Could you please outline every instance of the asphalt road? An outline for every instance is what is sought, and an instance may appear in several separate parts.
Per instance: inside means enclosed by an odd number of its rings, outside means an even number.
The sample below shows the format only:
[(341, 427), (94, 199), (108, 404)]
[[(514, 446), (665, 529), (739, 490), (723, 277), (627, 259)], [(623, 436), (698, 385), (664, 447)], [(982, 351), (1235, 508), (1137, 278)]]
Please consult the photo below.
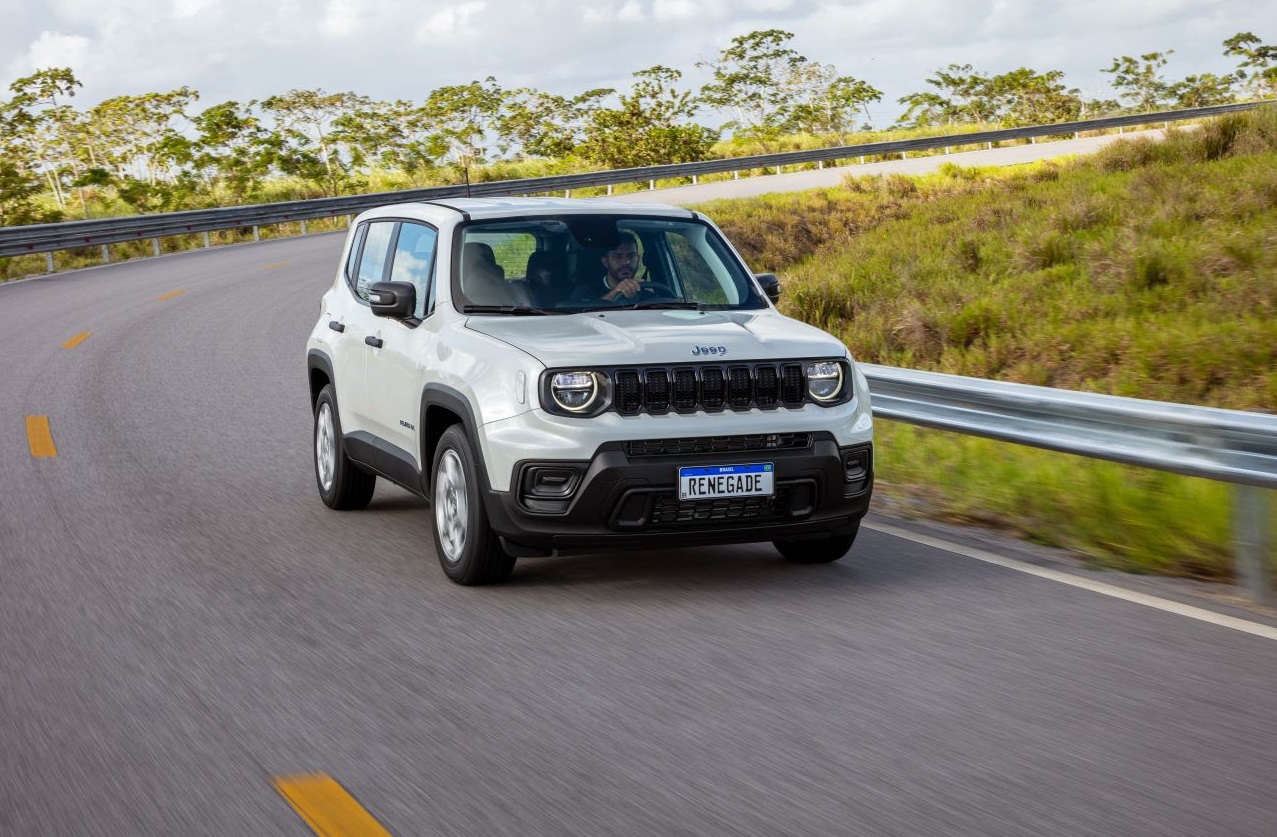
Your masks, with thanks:
[[(876, 517), (849, 557), (832, 566), (790, 566), (765, 546), (522, 560), (508, 586), (467, 589), (448, 583), (432, 553), (426, 504), (383, 484), (366, 512), (336, 513), (321, 505), (314, 486), (303, 346), (342, 240), (332, 234), (180, 255), (0, 286), (0, 755), (0, 836), (311, 835), (272, 782), (302, 773), (332, 776), (391, 835), (1120, 835), (1268, 837), (1277, 832), (1277, 621), (1233, 603), (1222, 589), (1083, 572), (1062, 556), (1011, 542)], [(1059, 582), (1054, 574), (1214, 610), (1241, 622), (1155, 607)], [(916, 536), (920, 532), (1015, 559), (1034, 576)], [(27, 419), (46, 415), (56, 456), (34, 457)]]

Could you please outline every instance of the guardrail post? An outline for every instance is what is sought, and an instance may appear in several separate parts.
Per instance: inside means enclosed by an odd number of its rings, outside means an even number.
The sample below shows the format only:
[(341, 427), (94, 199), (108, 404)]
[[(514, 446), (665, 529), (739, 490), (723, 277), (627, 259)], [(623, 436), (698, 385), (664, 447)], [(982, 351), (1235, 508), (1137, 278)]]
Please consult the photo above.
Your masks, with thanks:
[(109, 246), (104, 243), (101, 247), (101, 251), (102, 259), (104, 263), (109, 264), (111, 260), (110, 255)]
[(211, 242), (210, 235), (209, 231), (203, 231), (203, 245), (206, 249), (211, 247)]
[(823, 170), (824, 162), (823, 160), (819, 160), (821, 161), (817, 161), (818, 165), (818, 170)]
[(907, 152), (906, 152), (901, 151), (901, 159), (903, 160), (907, 159)]
[(988, 142), (987, 144), (986, 142), (987, 148), (987, 150), (992, 150), (993, 148), (993, 144), (992, 142)]
[(949, 153), (950, 155), (950, 146), (945, 146), (944, 150), (944, 154), (948, 155)]
[(609, 196), (613, 195), (614, 188), (612, 184), (608, 184), (606, 188), (606, 194)]
[(1030, 137), (1030, 140), (1031, 144), (1036, 144), (1037, 137)]
[(698, 183), (698, 176), (694, 174), (692, 176), (692, 185), (697, 185)]
[(861, 165), (865, 165), (865, 156), (861, 155), (859, 159)]
[(156, 258), (161, 254), (160, 243), (159, 238), (152, 238), (152, 248), (153, 254)]
[(252, 228), (253, 232), (253, 240), (256, 242), (260, 240), (260, 231), (258, 226), (254, 225)]
[(1248, 599), (1259, 604), (1270, 604), (1272, 600), (1270, 561), (1268, 498), (1265, 491), (1259, 487), (1237, 484), (1234, 488), (1234, 542), (1236, 569), (1240, 586)]
[(55, 272), (54, 255), (52, 251), (46, 252), (46, 272), (51, 273)]
[(733, 176), (733, 180), (739, 180), (739, 171), (735, 170), (732, 172)]
[(303, 236), (307, 235), (307, 230), (308, 228), (306, 219), (301, 219), (300, 223), (301, 233)]
[(655, 180), (653, 179), (654, 180), (649, 180), (649, 190), (655, 190)]
[(571, 196), (571, 190), (569, 189), (565, 189), (564, 192), (564, 197), (566, 198), (570, 198)]
[(782, 167), (780, 166), (776, 166), (775, 169), (775, 173), (778, 175), (782, 173)]

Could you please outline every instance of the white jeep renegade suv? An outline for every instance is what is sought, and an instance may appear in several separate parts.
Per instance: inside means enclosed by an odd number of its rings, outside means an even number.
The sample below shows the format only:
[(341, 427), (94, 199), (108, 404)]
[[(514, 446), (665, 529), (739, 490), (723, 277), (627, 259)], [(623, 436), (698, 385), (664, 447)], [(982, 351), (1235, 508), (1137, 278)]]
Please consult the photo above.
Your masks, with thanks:
[[(850, 548), (869, 504), (873, 484), (872, 422), (867, 384), (844, 346), (828, 334), (780, 314), (772, 305), (780, 291), (774, 275), (752, 275), (715, 225), (697, 212), (671, 207), (566, 199), (455, 199), (385, 206), (357, 216), (307, 346), (317, 484), (322, 500), (333, 509), (358, 509), (369, 504), (378, 475), (432, 501), (436, 552), (448, 577), (462, 584), (498, 583), (509, 576), (516, 557), (634, 547), (650, 548), (769, 541), (791, 562), (837, 561)], [(631, 263), (617, 275), (607, 265), (617, 252)]]

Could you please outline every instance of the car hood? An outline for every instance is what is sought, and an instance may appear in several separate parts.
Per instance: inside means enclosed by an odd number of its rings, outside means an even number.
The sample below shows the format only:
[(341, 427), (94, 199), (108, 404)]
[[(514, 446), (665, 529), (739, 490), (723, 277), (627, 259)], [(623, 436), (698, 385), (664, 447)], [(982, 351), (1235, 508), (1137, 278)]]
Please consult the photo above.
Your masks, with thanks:
[(466, 327), (524, 350), (550, 368), (768, 360), (843, 356), (846, 347), (824, 332), (770, 310), (745, 312), (703, 312), (668, 310), (593, 312), (569, 315), (529, 316), (471, 316)]

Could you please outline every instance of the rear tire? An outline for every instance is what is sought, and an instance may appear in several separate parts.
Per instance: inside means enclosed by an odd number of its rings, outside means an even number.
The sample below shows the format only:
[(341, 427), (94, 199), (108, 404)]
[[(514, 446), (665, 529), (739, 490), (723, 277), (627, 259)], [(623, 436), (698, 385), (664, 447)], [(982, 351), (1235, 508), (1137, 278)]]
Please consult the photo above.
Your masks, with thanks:
[(346, 456), (334, 388), (329, 383), (321, 391), (316, 401), (314, 420), (314, 462), (317, 485), (321, 498), (326, 505), (335, 510), (355, 510), (365, 508), (369, 503), (375, 490), (376, 476), (362, 470)]
[(777, 540), (772, 543), (783, 557), (790, 562), (801, 564), (812, 564), (829, 563), (841, 559), (852, 548), (860, 523), (856, 523), (856, 530), (849, 535), (832, 536), (825, 538), (786, 540)]
[(517, 560), (505, 552), (498, 537), (489, 526), (483, 502), (477, 468), (470, 444), (462, 427), (454, 424), (442, 433), (434, 456), (432, 504), (434, 512), (433, 534), (436, 552), (445, 574), (454, 582), (468, 586), (501, 583), (508, 579)]

